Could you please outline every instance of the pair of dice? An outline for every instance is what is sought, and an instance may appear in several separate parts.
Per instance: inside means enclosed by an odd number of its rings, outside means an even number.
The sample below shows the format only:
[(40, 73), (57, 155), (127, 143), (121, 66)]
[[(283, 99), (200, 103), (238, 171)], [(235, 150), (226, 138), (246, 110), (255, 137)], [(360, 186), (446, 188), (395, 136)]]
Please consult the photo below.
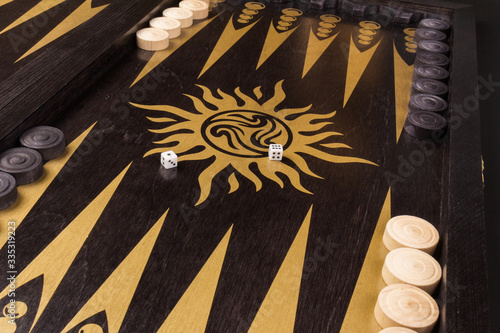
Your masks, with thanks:
[[(161, 153), (161, 163), (164, 168), (169, 169), (177, 167), (178, 161), (177, 155), (172, 151), (169, 151)], [(268, 155), (270, 160), (282, 160), (283, 154), (283, 148), (281, 144), (272, 144), (269, 146), (269, 150)]]

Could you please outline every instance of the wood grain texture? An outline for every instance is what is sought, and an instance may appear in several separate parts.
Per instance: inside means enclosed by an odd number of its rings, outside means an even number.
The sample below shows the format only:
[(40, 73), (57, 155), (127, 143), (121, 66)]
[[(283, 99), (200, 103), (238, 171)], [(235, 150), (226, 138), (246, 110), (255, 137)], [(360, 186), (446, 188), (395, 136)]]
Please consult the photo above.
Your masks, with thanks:
[[(129, 44), (138, 25), (143, 25), (146, 19), (158, 13), (170, 1), (147, 0), (149, 1), (115, 1), (102, 12), (88, 22), (83, 24), (72, 31), (5, 80), (0, 83), (0, 116), (4, 121), (0, 134), (0, 149), (4, 149), (15, 142), (17, 136), (34, 124), (43, 121), (47, 116), (54, 117), (64, 110), (60, 107), (70, 104), (75, 98), (74, 90), (78, 89), (82, 92), (101, 77), (105, 69), (111, 69), (115, 61), (119, 60), (124, 53), (116, 51), (127, 51), (121, 46)], [(75, 48), (75, 38), (79, 39)]]
[[(450, 140), (444, 186), (448, 191), (448, 212), (447, 239), (445, 296), (446, 302), (446, 332), (458, 331), (467, 321), (478, 327), (478, 331), (488, 331), (488, 316), (485, 233), (483, 188), (481, 182), (480, 116), (478, 107), (471, 104), (469, 100), (476, 100), (477, 78), (477, 65), (476, 61), (466, 64), (466, 59), (476, 59), (475, 22), (471, 7), (454, 11), (455, 27), (453, 41), (456, 52), (464, 56), (456, 56), (452, 59), (451, 88), (456, 92), (451, 102), (450, 118), (451, 122)], [(470, 263), (463, 266), (464, 260)]]
[[(266, 38), (287, 5), (269, 4), (238, 37), (224, 36), (226, 53), (215, 49), (232, 19), (234, 29), (246, 27), (235, 21), (245, 2), (223, 3), (214, 8), (206, 24), (176, 50), (143, 76), (152, 54), (135, 48), (132, 31), (152, 12), (158, 12), (157, 2), (149, 1), (113, 2), (94, 18), (99, 24), (86, 24), (75, 30), (83, 44), (75, 47), (70, 35), (63, 37), (2, 82), (0, 141), (0, 148), (14, 144), (18, 131), (43, 121), (61, 128), (70, 142), (93, 125), (90, 132), (29, 211), (23, 212), (17, 243), (19, 272), (31, 269), (31, 264), (78, 220), (81, 213), (98, 204), (101, 210), (87, 237), (71, 248), (71, 264), (58, 282), (49, 302), (43, 293), (46, 276), (33, 276), (18, 289), (18, 298), (26, 303), (29, 310), (19, 322), (18, 332), (27, 332), (37, 319), (33, 332), (71, 331), (99, 326), (106, 332), (155, 332), (179, 318), (188, 318), (194, 290), (205, 290), (200, 326), (207, 332), (247, 332), (257, 319), (262, 323), (279, 312), (282, 300), (291, 299), (288, 309), (296, 306), (296, 312), (285, 316), (295, 332), (339, 332), (373, 237), (385, 199), (389, 191), (391, 215), (417, 215), (431, 222), (444, 238), (434, 255), (445, 269), (444, 278), (435, 296), (444, 313), (434, 332), (487, 332), (486, 283), (478, 118), (474, 110), (438, 144), (418, 141), (404, 133), (397, 141), (394, 90), (394, 41), (404, 26), (390, 25), (381, 29), (379, 43), (359, 76), (348, 100), (344, 101), (348, 62), (347, 51), (360, 19), (334, 9), (327, 12), (343, 16), (333, 41), (303, 74), (309, 39), (323, 14), (297, 2), (292, 4), (303, 11), (296, 28), (260, 63)], [(289, 148), (281, 165), (266, 164), (230, 154), (230, 147), (215, 145), (201, 129), (208, 127), (203, 111), (221, 109), (229, 105), (241, 112), (261, 112), (274, 121), (277, 113), (304, 108), (307, 115), (293, 116), (283, 121), (294, 137), (292, 142), (308, 142), (300, 133), (315, 129), (307, 137), (319, 134), (322, 140), (306, 145), (293, 157)], [(440, 8), (439, 15), (454, 12), (452, 104), (474, 92), (477, 70), (472, 64), (476, 56), (467, 43), (474, 41), (473, 18), (470, 10), (437, 2), (430, 6), (403, 2), (412, 10)], [(180, 146), (191, 149), (180, 152), (177, 170), (162, 170), (155, 149), (175, 150)], [(331, 163), (328, 155), (362, 159), (371, 163)], [(168, 142), (170, 127), (187, 136), (178, 144)], [(127, 311), (104, 301), (108, 296), (127, 300)], [(278, 294), (286, 283), (292, 285), (289, 299)], [(97, 199), (112, 183), (114, 192), (104, 200)], [(130, 256), (142, 258), (136, 272), (132, 270)], [(299, 271), (302, 264), (302, 276), (288, 279), (285, 272)], [(123, 277), (133, 271), (133, 284), (127, 284)], [(322, 116), (334, 123), (322, 125), (322, 120), (310, 116)], [(116, 291), (108, 280), (127, 287)], [(312, 205), (306, 231), (303, 223)], [(199, 144), (211, 154), (201, 156)], [(461, 114), (454, 105), (449, 116)], [(6, 281), (5, 272), (0, 270), (0, 281)], [(50, 54), (58, 55), (48, 63)], [(280, 88), (285, 97), (279, 101)], [(123, 175), (118, 184), (112, 180)], [(9, 299), (1, 298), (0, 307)]]

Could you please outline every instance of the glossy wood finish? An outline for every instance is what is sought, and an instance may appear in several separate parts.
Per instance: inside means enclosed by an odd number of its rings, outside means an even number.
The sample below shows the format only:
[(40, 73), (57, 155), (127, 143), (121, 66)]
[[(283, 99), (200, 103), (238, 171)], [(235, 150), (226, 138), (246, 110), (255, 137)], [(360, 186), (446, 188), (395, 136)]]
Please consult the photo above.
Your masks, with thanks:
[[(43, 121), (55, 113), (60, 114), (75, 98), (75, 89), (83, 92), (118, 61), (127, 45), (132, 45), (134, 37), (134, 32), (144, 19), (157, 15), (161, 8), (166, 6), (167, 1), (150, 0), (146, 2), (142, 1), (115, 1), (94, 17), (63, 36), (54, 44), (20, 62), (26, 62), (16, 72), (4, 75), (4, 79), (0, 84), (0, 116), (4, 121), (0, 134), (1, 149), (5, 149), (8, 145), (12, 145), (20, 134), (35, 124)], [(24, 35), (23, 29), (19, 29), (12, 34)], [(10, 51), (11, 45), (5, 40), (5, 49)], [(13, 48), (14, 58), (21, 54)], [(9, 36), (10, 31), (3, 36)], [(2, 71), (8, 73), (8, 69)]]
[[(291, 302), (282, 301), (294, 291), (299, 291), (294, 317), (289, 320), (295, 332), (336, 332), (340, 330), (387, 193), (391, 193), (393, 215), (414, 214), (433, 222), (443, 238), (435, 256), (443, 266), (445, 277), (435, 297), (443, 310), (436, 332), (487, 332), (486, 270), (480, 163), (478, 112), (473, 110), (432, 149), (404, 133), (397, 139), (394, 94), (393, 42), (407, 25), (390, 24), (381, 28), (378, 47), (344, 106), (344, 95), (349, 63), (345, 51), (361, 18), (333, 9), (322, 12), (311, 10), (303, 3), (293, 3), (304, 12), (298, 29), (257, 69), (270, 25), (277, 22), (283, 8), (292, 6), (267, 3), (257, 23), (204, 73), (205, 66), (232, 17), (241, 11), (242, 3), (222, 3), (210, 13), (213, 20), (138, 82), (132, 85), (153, 55), (135, 48), (132, 32), (151, 12), (158, 13), (157, 2), (114, 2), (93, 19), (103, 25), (88, 22), (77, 29), (86, 43), (74, 48), (71, 33), (35, 57), (1, 83), (1, 104), (0, 149), (14, 145), (18, 133), (34, 124), (49, 123), (62, 129), (70, 143), (91, 127), (83, 142), (68, 148), (68, 159), (19, 226), (16, 246), (19, 272), (40, 269), (45, 279), (60, 275), (61, 279), (51, 299), (44, 307), (32, 332), (78, 331), (86, 325), (95, 324), (110, 332), (118, 325), (120, 332), (157, 332), (171, 314), (182, 312), (177, 306), (207, 264), (221, 272), (211, 297), (206, 332), (246, 332), (271, 318), (287, 319), (283, 312)], [(262, 182), (262, 188), (236, 160), (219, 149), (209, 159), (189, 160), (189, 152), (181, 153), (178, 170), (169, 173), (160, 169), (159, 154), (143, 156), (166, 136), (147, 129), (161, 129), (182, 119), (193, 122), (196, 109), (187, 94), (202, 100), (206, 97), (198, 84), (208, 88), (216, 99), (228, 94), (236, 98), (238, 106), (251, 99), (261, 105), (275, 97), (279, 81), (283, 80), (284, 100), (274, 106), (274, 112), (313, 105), (309, 114), (326, 115), (336, 110), (332, 124), (316, 132), (336, 131), (345, 134), (319, 143), (341, 143), (353, 149), (320, 147), (312, 156), (299, 149), (310, 169), (324, 179), (312, 177), (299, 167), (300, 184), (314, 195), (301, 192), (290, 178), (292, 170), (280, 176), (283, 186), (262, 174), (266, 171), (250, 157), (247, 167)], [(452, 12), (454, 24), (450, 120), (462, 114), (457, 105), (474, 92), (476, 77), (473, 17), (466, 7), (434, 2), (440, 16)], [(304, 66), (310, 31), (318, 27), (318, 17), (326, 12), (342, 16), (338, 36), (304, 76)], [(36, 277), (19, 286), (18, 297), (27, 303), (29, 311), (19, 322), (18, 332), (28, 332), (41, 305), (43, 277)], [(36, 259), (61, 236), (61, 244), (75, 243), (75, 260), (57, 267), (39, 266)], [(233, 164), (212, 175), (209, 196), (199, 206), (201, 173), (215, 162), (234, 160)], [(287, 289), (273, 289), (286, 266), (302, 268), (300, 280), (283, 284)], [(320, 157), (326, 152), (376, 163), (331, 163)], [(90, 309), (95, 293), (109, 300), (121, 299), (101, 311)], [(106, 288), (106, 280), (117, 281), (138, 281), (131, 294), (127, 288)], [(425, 158), (401, 175), (401, 161), (411, 161), (419, 151)], [(148, 105), (171, 105), (180, 109), (172, 114), (144, 109)], [(288, 255), (293, 248), (304, 251), (302, 264)], [(433, 11), (428, 5), (401, 3), (411, 9)], [(145, 118), (171, 116), (173, 120), (157, 124)], [(64, 231), (70, 226), (79, 231), (69, 238)], [(387, 173), (402, 176), (402, 181), (392, 182)], [(209, 293), (212, 281), (206, 277), (202, 284)], [(187, 139), (199, 143), (204, 132)], [(114, 310), (121, 307), (127, 310), (123, 317)], [(5, 270), (0, 271), (0, 281), (6, 280)], [(234, 93), (237, 86), (246, 97)], [(170, 151), (176, 145), (162, 145)], [(78, 224), (80, 215), (88, 221)], [(292, 119), (285, 123), (293, 130)], [(295, 165), (285, 158), (284, 165)], [(295, 141), (301, 134), (293, 131)], [(234, 177), (240, 186), (235, 190)]]

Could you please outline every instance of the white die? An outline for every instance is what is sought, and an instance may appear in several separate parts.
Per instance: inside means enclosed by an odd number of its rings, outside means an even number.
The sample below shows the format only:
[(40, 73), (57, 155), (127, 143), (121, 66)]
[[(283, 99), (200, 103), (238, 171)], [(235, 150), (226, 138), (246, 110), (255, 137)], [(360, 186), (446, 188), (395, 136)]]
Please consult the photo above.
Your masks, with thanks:
[(269, 159), (272, 160), (282, 160), (283, 154), (283, 148), (281, 144), (271, 144), (269, 147)]
[(169, 169), (177, 167), (177, 161), (178, 159), (176, 154), (172, 151), (169, 151), (161, 153), (161, 162), (162, 166), (166, 169)]

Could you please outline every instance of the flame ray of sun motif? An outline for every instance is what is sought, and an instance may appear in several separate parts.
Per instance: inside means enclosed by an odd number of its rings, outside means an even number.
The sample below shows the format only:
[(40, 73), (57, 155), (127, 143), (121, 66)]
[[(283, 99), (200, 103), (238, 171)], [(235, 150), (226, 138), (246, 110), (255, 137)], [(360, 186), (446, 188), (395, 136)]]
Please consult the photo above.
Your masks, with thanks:
[[(296, 189), (309, 194), (313, 194), (301, 185), (298, 169), (309, 176), (323, 178), (311, 171), (306, 160), (298, 153), (309, 155), (333, 163), (357, 163), (376, 164), (365, 159), (348, 156), (341, 156), (328, 153), (313, 147), (314, 143), (326, 148), (352, 148), (340, 142), (320, 143), (343, 134), (325, 130), (325, 126), (333, 124), (330, 120), (335, 115), (336, 111), (326, 114), (314, 114), (308, 113), (312, 105), (301, 108), (288, 108), (276, 112), (275, 108), (287, 97), (282, 87), (283, 80), (276, 83), (273, 97), (261, 104), (254, 99), (241, 92), (239, 86), (234, 92), (245, 104), (239, 107), (236, 98), (217, 89), (217, 93), (221, 98), (216, 97), (207, 87), (197, 85), (203, 92), (203, 99), (183, 94), (192, 100), (196, 111), (185, 110), (169, 105), (145, 105), (130, 103), (135, 107), (147, 110), (165, 112), (165, 115), (158, 117), (146, 117), (153, 123), (168, 123), (165, 128), (148, 130), (157, 134), (166, 134), (165, 138), (153, 143), (170, 147), (155, 148), (147, 152), (143, 157), (173, 149), (179, 157), (179, 161), (203, 160), (215, 157), (215, 161), (200, 174), (198, 180), (201, 192), (197, 205), (202, 203), (209, 197), (213, 178), (230, 165), (242, 176), (253, 182), (258, 192), (262, 187), (262, 180), (249, 168), (252, 163), (256, 164), (260, 173), (283, 188), (284, 183), (277, 173), (285, 175)], [(267, 158), (268, 148), (271, 143), (282, 144), (285, 154), (284, 158), (292, 162), (297, 167), (293, 167), (286, 163), (271, 161)], [(230, 194), (240, 186), (234, 173), (229, 176)], [(217, 109), (210, 109), (205, 103), (213, 104)], [(260, 92), (260, 87), (256, 87), (253, 92)]]

